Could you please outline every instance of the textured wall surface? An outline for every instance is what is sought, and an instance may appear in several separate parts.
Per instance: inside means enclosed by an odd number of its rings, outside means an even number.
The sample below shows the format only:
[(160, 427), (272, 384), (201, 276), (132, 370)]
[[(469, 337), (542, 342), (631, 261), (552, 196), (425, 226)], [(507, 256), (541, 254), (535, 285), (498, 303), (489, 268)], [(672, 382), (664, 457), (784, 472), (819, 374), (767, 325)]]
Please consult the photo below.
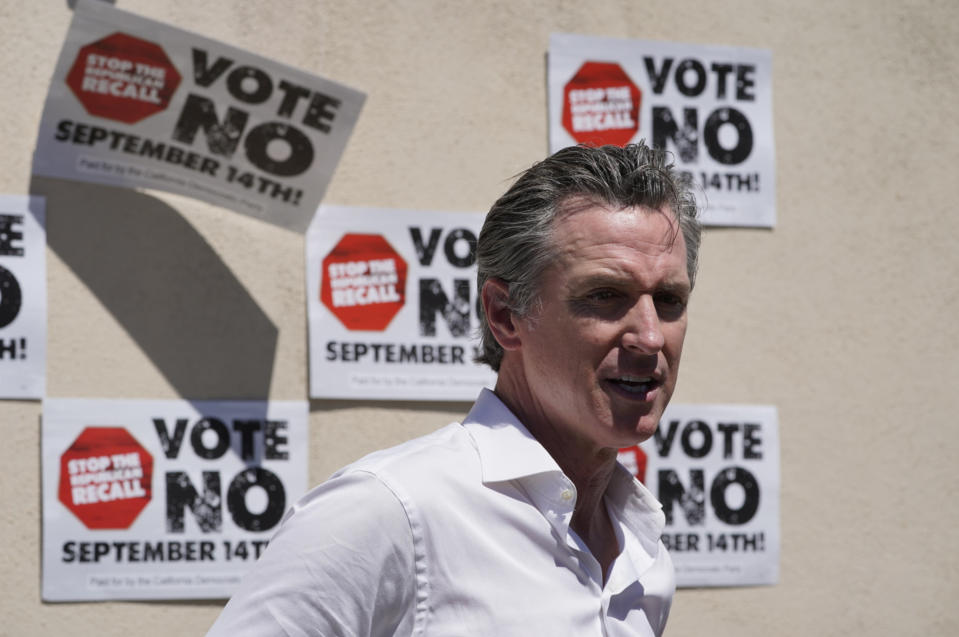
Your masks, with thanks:
[[(773, 51), (779, 225), (773, 230), (707, 230), (677, 402), (774, 403), (779, 409), (782, 446), (782, 581), (773, 587), (679, 591), (667, 634), (712, 636), (959, 635), (959, 475), (954, 468), (958, 453), (959, 299), (955, 171), (959, 161), (959, 4), (949, 0), (856, 0), (672, 2), (530, 0), (471, 3), (399, 0), (346, 3), (327, 0), (253, 1), (119, 0), (117, 6), (261, 54), (366, 91), (368, 100), (325, 200), (331, 203), (420, 209), (485, 210), (516, 173), (547, 153), (545, 55), (551, 31), (767, 48)], [(71, 15), (65, 1), (1, 1), (0, 52), (7, 88), (0, 99), (0, 193), (38, 192), (48, 196), (49, 284), (48, 394), (52, 397), (305, 399), (307, 359), (303, 236), (185, 197), (30, 181), (30, 161), (46, 89)], [(0, 503), (0, 635), (201, 635), (213, 621), (223, 602), (46, 604), (40, 602), (40, 521), (39, 402), (0, 403)], [(434, 429), (464, 414), (467, 404), (311, 402), (311, 483), (367, 452)], [(237, 361), (229, 344), (247, 337), (276, 344)], [(161, 353), (197, 350), (207, 353), (186, 360)]]

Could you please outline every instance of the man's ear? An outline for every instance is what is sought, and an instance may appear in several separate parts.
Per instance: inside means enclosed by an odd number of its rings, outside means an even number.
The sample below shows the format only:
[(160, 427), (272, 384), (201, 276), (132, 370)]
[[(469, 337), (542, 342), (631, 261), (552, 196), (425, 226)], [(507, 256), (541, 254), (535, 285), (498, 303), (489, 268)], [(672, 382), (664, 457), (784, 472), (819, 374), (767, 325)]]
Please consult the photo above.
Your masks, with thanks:
[(490, 278), (485, 281), (481, 293), (481, 298), (485, 315), (490, 328), (496, 340), (504, 350), (514, 350), (519, 349), (521, 342), (514, 320), (514, 316), (508, 302), (509, 297), (508, 284), (503, 280), (496, 278)]

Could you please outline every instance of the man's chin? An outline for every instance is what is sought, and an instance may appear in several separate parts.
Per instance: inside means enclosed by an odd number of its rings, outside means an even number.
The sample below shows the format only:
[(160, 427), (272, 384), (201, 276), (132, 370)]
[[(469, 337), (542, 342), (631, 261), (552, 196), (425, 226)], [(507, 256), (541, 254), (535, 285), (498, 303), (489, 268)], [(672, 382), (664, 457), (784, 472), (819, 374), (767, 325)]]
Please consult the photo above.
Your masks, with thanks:
[(644, 442), (654, 435), (658, 427), (659, 421), (658, 417), (654, 420), (645, 417), (638, 421), (634, 420), (615, 427), (616, 437), (616, 446), (619, 448), (629, 447)]
[(622, 417), (616, 419), (615, 431), (626, 433), (630, 439), (636, 438), (637, 443), (647, 440), (657, 431), (664, 409), (665, 408), (653, 403), (647, 410), (640, 410), (646, 413), (638, 413), (634, 410), (627, 414), (622, 414)]

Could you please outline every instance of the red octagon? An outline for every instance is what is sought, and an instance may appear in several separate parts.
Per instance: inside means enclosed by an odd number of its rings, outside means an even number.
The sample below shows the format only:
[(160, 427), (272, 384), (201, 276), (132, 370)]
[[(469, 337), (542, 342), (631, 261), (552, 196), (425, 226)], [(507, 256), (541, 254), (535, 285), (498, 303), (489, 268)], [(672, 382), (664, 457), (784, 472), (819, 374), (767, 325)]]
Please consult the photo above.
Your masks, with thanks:
[(127, 529), (151, 500), (153, 460), (152, 455), (122, 427), (86, 427), (60, 458), (59, 500), (89, 529)]
[(81, 48), (66, 78), (66, 83), (89, 114), (132, 124), (166, 109), (182, 78), (160, 46), (122, 33), (115, 33)]
[(383, 331), (405, 304), (407, 263), (381, 235), (363, 234), (346, 234), (322, 261), (320, 300), (340, 321), (349, 330)]
[(639, 130), (639, 113), (642, 93), (618, 64), (603, 62), (585, 62), (565, 86), (562, 119), (563, 126), (577, 142), (593, 145), (611, 144), (621, 146), (627, 144)]
[(635, 477), (641, 482), (645, 484), (645, 477), (647, 465), (647, 456), (644, 450), (638, 445), (618, 449), (618, 458), (621, 464), (633, 471)]

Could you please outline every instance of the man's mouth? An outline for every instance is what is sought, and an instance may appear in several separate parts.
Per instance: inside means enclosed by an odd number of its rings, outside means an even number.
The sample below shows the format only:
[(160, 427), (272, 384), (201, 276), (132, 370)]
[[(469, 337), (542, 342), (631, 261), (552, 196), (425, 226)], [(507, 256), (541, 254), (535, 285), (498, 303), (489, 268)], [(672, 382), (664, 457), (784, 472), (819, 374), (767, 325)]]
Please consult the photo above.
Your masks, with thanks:
[(623, 391), (630, 394), (634, 394), (638, 397), (642, 397), (660, 384), (650, 376), (644, 376), (622, 375), (623, 376), (614, 377), (607, 379), (611, 384)]

